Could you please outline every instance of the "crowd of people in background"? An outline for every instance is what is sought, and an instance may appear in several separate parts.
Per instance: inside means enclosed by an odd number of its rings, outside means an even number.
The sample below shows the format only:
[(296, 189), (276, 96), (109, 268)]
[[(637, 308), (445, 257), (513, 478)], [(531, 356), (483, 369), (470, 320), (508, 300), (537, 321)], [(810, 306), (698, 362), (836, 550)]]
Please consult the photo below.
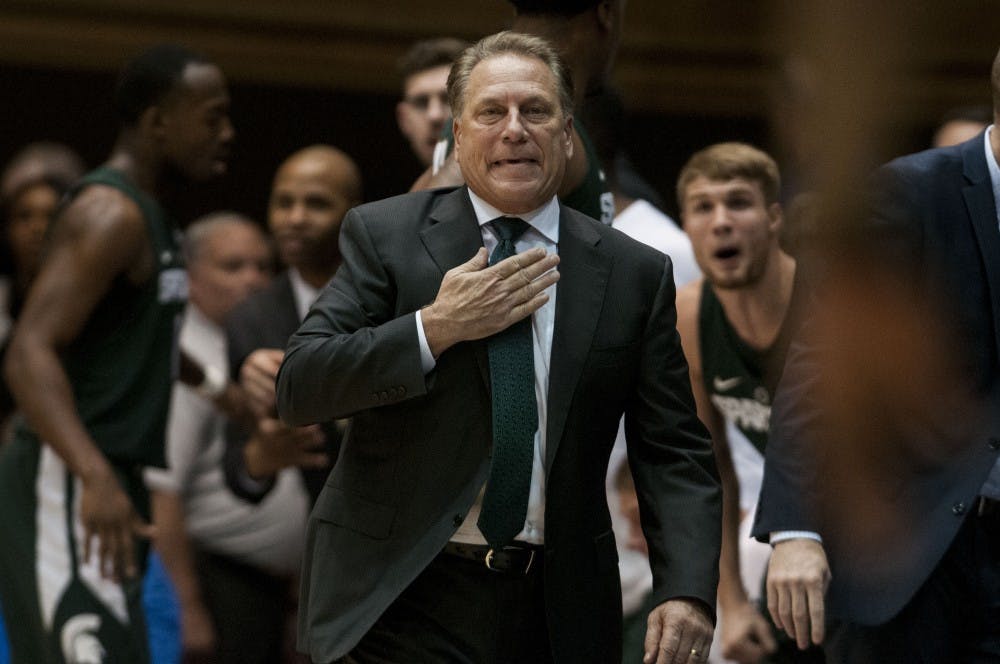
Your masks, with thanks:
[[(218, 209), (193, 220), (172, 218), (172, 206), (192, 187), (225, 175), (235, 132), (224, 72), (205, 55), (172, 44), (137, 54), (121, 73), (114, 96), (120, 130), (106, 162), (89, 171), (70, 146), (35, 141), (9, 159), (0, 177), (0, 318), (4, 379), (0, 385), (0, 589), (0, 663), (477, 661), (809, 662), (998, 661), (1000, 474), (996, 400), (1000, 326), (1000, 143), (990, 106), (959, 107), (942, 118), (931, 151), (894, 161), (873, 179), (871, 227), (855, 262), (822, 261), (814, 243), (823, 214), (820, 192), (790, 189), (774, 157), (747, 142), (717, 143), (692, 154), (676, 181), (677, 221), (665, 213), (662, 197), (631, 166), (625, 148), (626, 108), (610, 79), (625, 3), (615, 0), (510, 0), (516, 10), (511, 30), (473, 44), (450, 36), (417, 42), (399, 61), (398, 128), (422, 166), (410, 193), (364, 206), (363, 176), (351, 156), (331, 145), (297, 146), (275, 170), (263, 221)], [(869, 279), (892, 304), (945, 302), (951, 319), (928, 318), (928, 335), (948, 348), (874, 424), (846, 408), (850, 336), (829, 331), (850, 314), (849, 286)], [(494, 534), (502, 425), (491, 419), (514, 390), (501, 382), (493, 339), (526, 327), (530, 422), (524, 502), (509, 534)], [(462, 319), (488, 287), (515, 280), (526, 293), (499, 324)], [(884, 471), (855, 477), (834, 446), (851, 435), (872, 443), (853, 459)], [(853, 479), (870, 510), (857, 529), (830, 493), (857, 509)], [(490, 625), (467, 611), (482, 594), (495, 594)], [(499, 183), (494, 167), (541, 186), (537, 192)], [(455, 559), (490, 570), (485, 579), (453, 574)], [(517, 603), (533, 607), (515, 622), (506, 618), (515, 575)], [(481, 230), (462, 234), (453, 218), (477, 218)], [(994, 109), (1000, 107), (1000, 55), (993, 66)], [(416, 506), (390, 511), (384, 497), (402, 495)], [(558, 468), (551, 458), (564, 426), (578, 442), (560, 442)], [(521, 221), (511, 236), (495, 218)], [(588, 536), (588, 551), (565, 551)], [(949, 395), (910, 393), (936, 386)]]

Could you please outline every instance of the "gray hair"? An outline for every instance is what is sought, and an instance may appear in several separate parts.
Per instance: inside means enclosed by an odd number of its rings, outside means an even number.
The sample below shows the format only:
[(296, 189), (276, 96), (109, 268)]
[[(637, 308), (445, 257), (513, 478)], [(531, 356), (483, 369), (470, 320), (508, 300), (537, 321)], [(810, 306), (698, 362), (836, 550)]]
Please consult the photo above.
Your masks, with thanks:
[(512, 54), (540, 60), (549, 68), (558, 84), (558, 93), (561, 109), (566, 116), (572, 114), (573, 104), (573, 86), (568, 70), (555, 50), (547, 41), (539, 37), (511, 31), (504, 31), (486, 37), (464, 51), (455, 62), (450, 71), (447, 84), (449, 102), (454, 118), (461, 115), (465, 101), (465, 93), (470, 75), (475, 66), (487, 59), (505, 54)]
[(189, 267), (199, 258), (207, 239), (218, 230), (225, 226), (236, 225), (249, 226), (261, 232), (262, 238), (264, 234), (259, 225), (247, 216), (234, 211), (216, 211), (203, 216), (197, 219), (189, 225), (185, 232), (182, 244), (183, 255), (186, 263)]

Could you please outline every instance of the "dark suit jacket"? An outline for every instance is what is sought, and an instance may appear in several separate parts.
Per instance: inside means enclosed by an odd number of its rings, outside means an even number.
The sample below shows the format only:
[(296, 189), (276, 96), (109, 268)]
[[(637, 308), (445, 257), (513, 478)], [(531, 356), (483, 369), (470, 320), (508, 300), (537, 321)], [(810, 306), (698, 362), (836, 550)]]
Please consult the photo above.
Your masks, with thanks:
[[(318, 661), (328, 661), (349, 651), (397, 596), (442, 549), (462, 521), (488, 476), (492, 426), (486, 341), (462, 342), (443, 353), (428, 376), (422, 373), (414, 311), (433, 301), (445, 272), (471, 258), (483, 242), (466, 188), (409, 194), (356, 208), (345, 217), (340, 242), (344, 263), (291, 342), (278, 379), (279, 413), (295, 424), (353, 415), (339, 459), (311, 515), (300, 608), (300, 647)], [(631, 462), (650, 548), (656, 598), (693, 597), (714, 608), (720, 540), (719, 489), (708, 435), (695, 414), (687, 370), (675, 327), (674, 288), (668, 258), (579, 213), (561, 205), (559, 251), (561, 261), (550, 369), (546, 460), (545, 557), (546, 608), (555, 661), (608, 663), (620, 659), (621, 609), (617, 557), (605, 493), (606, 466), (621, 415), (625, 412)]]
[[(232, 380), (238, 381), (241, 365), (253, 351), (263, 348), (285, 349), (289, 339), (298, 328), (300, 320), (288, 271), (278, 275), (263, 289), (247, 298), (231, 312), (226, 321), (228, 356)], [(264, 498), (273, 486), (273, 479), (260, 481), (252, 490), (239, 478), (246, 473), (243, 452), (250, 431), (237, 423), (230, 422), (227, 428), (227, 445), (223, 463), (227, 484), (236, 495), (250, 502), (258, 502)], [(316, 498), (321, 490), (328, 471), (323, 469), (302, 469), (303, 479), (312, 499)], [(334, 424), (324, 425), (327, 441), (327, 453), (336, 460), (340, 437)]]
[[(765, 541), (771, 531), (811, 530), (822, 534), (833, 574), (827, 604), (833, 617), (874, 625), (894, 617), (934, 570), (972, 507), (1000, 448), (1000, 399), (996, 388), (1000, 322), (1000, 237), (995, 204), (981, 135), (959, 146), (927, 151), (900, 158), (883, 167), (874, 177), (871, 253), (874, 260), (887, 263), (913, 285), (914, 293), (934, 303), (951, 327), (951, 343), (960, 374), (968, 378), (970, 412), (985, 413), (980, 421), (965, 421), (969, 413), (954, 413), (944, 432), (915, 427), (902, 439), (883, 440), (885, 451), (915, 451), (886, 459), (882, 482), (867, 495), (866, 513), (853, 518), (892, 514), (908, 519), (907, 533), (901, 539), (891, 523), (878, 531), (884, 539), (859, 543), (854, 522), (841, 510), (820, 509), (824, 497), (816, 492), (825, 468), (819, 450), (831, 451), (837, 444), (823, 446), (818, 424), (823, 405), (815, 394), (820, 376), (816, 350), (803, 343), (793, 345), (773, 406), (762, 489), (753, 535)], [(925, 450), (946, 450), (944, 455), (920, 456)], [(900, 367), (900, 382), (905, 381), (908, 367)], [(929, 405), (942, 395), (927, 394)]]

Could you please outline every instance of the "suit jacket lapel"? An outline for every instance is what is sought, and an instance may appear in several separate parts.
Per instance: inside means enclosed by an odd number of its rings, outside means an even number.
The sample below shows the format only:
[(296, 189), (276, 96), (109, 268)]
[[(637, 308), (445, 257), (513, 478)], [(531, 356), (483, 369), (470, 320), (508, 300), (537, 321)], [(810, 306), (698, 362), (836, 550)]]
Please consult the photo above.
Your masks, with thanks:
[(996, 341), (998, 353), (1000, 350), (1000, 234), (992, 186), (985, 158), (982, 134), (964, 144), (963, 150), (964, 174), (970, 184), (962, 190), (978, 243), (986, 273), (991, 299)]
[(563, 431), (571, 402), (596, 329), (612, 264), (612, 258), (598, 250), (600, 235), (586, 223), (571, 216), (562, 207), (560, 219), (559, 254), (560, 258), (560, 280), (557, 287), (556, 312), (549, 372), (547, 427), (545, 465), (547, 474), (552, 465)]
[[(421, 241), (441, 271), (442, 276), (449, 270), (469, 260), (483, 244), (482, 235), (476, 221), (475, 213), (465, 187), (460, 187), (453, 192), (444, 196), (430, 214), (430, 224), (420, 232)], [(488, 356), (485, 344), (481, 341), (477, 341), (475, 354), (483, 379), (488, 387), (490, 383), (489, 376)]]

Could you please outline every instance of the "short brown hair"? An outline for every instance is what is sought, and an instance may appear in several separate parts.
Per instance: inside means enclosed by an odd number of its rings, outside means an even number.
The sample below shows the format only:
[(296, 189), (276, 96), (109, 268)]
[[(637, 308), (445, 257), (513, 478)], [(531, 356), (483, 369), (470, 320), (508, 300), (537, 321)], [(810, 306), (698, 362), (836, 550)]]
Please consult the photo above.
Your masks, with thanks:
[(442, 66), (451, 66), (461, 53), (468, 47), (469, 43), (456, 38), (444, 37), (434, 39), (422, 40), (415, 43), (398, 59), (397, 68), (401, 80), (405, 83), (407, 79), (415, 74), (434, 68)]
[(686, 190), (689, 184), (695, 179), (702, 176), (712, 181), (720, 181), (742, 178), (759, 183), (765, 199), (765, 203), (769, 205), (778, 202), (780, 187), (780, 176), (777, 164), (768, 154), (749, 144), (737, 142), (726, 142), (712, 145), (697, 152), (690, 158), (681, 171), (677, 183), (677, 196), (679, 208), (683, 209)]
[(464, 95), (470, 75), (475, 66), (487, 59), (505, 54), (512, 54), (540, 60), (549, 68), (557, 82), (560, 105), (564, 115), (572, 115), (573, 89), (568, 70), (555, 50), (547, 41), (539, 37), (511, 31), (504, 31), (486, 37), (464, 51), (455, 62), (450, 72), (447, 83), (449, 104), (455, 117), (460, 116), (465, 102)]

